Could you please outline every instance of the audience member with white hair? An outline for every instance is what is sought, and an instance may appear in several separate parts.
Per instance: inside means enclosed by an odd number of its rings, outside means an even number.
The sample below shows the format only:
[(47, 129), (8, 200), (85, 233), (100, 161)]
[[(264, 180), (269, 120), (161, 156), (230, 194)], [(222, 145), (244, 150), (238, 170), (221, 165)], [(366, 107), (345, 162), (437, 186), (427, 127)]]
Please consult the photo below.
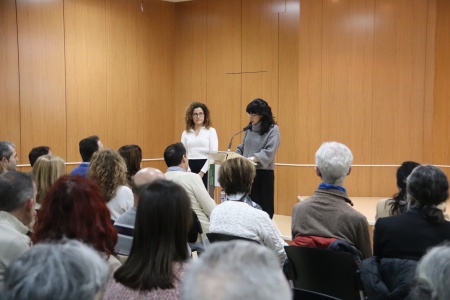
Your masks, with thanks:
[(222, 300), (246, 300), (250, 299), (267, 300), (290, 300), (292, 296), (290, 287), (282, 271), (275, 253), (266, 247), (251, 242), (239, 240), (225, 242), (219, 242), (212, 244), (205, 253), (200, 256), (198, 260), (191, 261), (186, 270), (182, 291), (182, 299), (187, 300), (205, 300), (209, 299)]
[(346, 145), (335, 142), (327, 142), (322, 144), (317, 151), (315, 156), (316, 164), (315, 172), (321, 178), (322, 182), (311, 197), (295, 205), (293, 209), (292, 220), (292, 231), (293, 245), (319, 247), (319, 245), (329, 245), (337, 239), (347, 242), (361, 252), (363, 259), (372, 256), (371, 244), (368, 221), (364, 215), (352, 208), (353, 204), (348, 195), (344, 185), (344, 180), (351, 172), (351, 164), (353, 160), (353, 156), (350, 150)]
[(52, 244), (50, 243), (43, 243), (33, 247), (10, 265), (6, 271), (5, 276), (5, 284), (2, 299), (7, 300), (25, 300), (29, 299), (38, 300), (50, 300), (55, 299), (76, 300), (80, 299), (89, 300), (100, 299), (105, 285), (109, 276), (109, 269), (107, 263), (97, 251), (78, 241), (74, 240), (68, 240), (61, 243)]
[(425, 299), (441, 300), (450, 299), (450, 244), (447, 243), (433, 248), (421, 259), (417, 267), (415, 277), (415, 282), (408, 299), (414, 300)]

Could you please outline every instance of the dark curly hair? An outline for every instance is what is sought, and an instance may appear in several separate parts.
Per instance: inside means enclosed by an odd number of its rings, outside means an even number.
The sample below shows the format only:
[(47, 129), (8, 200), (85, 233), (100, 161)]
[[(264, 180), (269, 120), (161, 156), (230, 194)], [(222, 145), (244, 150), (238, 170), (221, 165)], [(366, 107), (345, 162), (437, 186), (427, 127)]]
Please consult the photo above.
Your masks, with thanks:
[(203, 110), (204, 115), (204, 119), (203, 126), (208, 129), (212, 126), (211, 118), (209, 110), (205, 104), (200, 102), (193, 102), (187, 107), (185, 117), (186, 127), (186, 131), (188, 131), (195, 128), (194, 127), (193, 114), (194, 109), (199, 108)]

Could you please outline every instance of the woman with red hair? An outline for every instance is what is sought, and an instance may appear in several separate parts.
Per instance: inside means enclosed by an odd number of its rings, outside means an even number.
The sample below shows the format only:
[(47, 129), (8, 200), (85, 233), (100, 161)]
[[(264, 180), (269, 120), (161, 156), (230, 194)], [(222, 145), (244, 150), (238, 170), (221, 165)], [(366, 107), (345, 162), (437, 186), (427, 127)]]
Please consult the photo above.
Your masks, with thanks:
[(56, 181), (48, 191), (44, 198), (41, 208), (37, 214), (37, 222), (34, 227), (34, 232), (32, 236), (33, 243), (38, 243), (42, 241), (56, 241), (65, 238), (76, 239), (90, 245), (104, 255), (111, 269), (115, 269), (121, 264), (115, 256), (114, 248), (117, 241), (117, 234), (111, 222), (109, 209), (107, 207), (100, 190), (93, 181), (77, 176), (72, 177), (65, 175)]

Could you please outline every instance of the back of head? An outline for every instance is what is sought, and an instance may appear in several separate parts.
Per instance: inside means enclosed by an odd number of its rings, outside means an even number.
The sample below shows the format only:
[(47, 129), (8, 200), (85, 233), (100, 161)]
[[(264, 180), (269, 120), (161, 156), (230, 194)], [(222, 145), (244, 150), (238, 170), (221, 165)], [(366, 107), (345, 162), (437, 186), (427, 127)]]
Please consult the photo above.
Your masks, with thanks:
[(37, 191), (37, 202), (41, 203), (43, 198), (45, 194), (53, 183), (60, 177), (65, 174), (65, 163), (63, 159), (58, 156), (52, 155), (43, 155), (37, 159), (32, 171), (36, 183)]
[(131, 179), (140, 169), (142, 158), (142, 152), (141, 148), (137, 145), (133, 144), (129, 145), (126, 145), (119, 148), (118, 152), (122, 157), (125, 161), (127, 168), (127, 178), (131, 183)]
[(99, 144), (98, 146), (99, 138), (99, 137), (95, 135), (82, 139), (79, 143), (79, 151), (82, 158), (83, 162), (88, 162), (91, 160), (92, 156), (95, 152), (99, 150)]
[(72, 240), (59, 244), (41, 244), (33, 247), (16, 261), (10, 264), (5, 273), (4, 293), (2, 299), (9, 300), (24, 300), (28, 299), (41, 300), (57, 299), (76, 300), (81, 299), (92, 300), (96, 299), (97, 294), (101, 292), (107, 281), (109, 274), (109, 270), (106, 262), (96, 251), (76, 240)]
[(291, 299), (291, 291), (288, 283), (280, 268), (278, 260), (273, 252), (266, 247), (255, 244), (247, 241), (236, 240), (227, 242), (220, 242), (212, 244), (210, 248), (196, 260), (190, 262), (185, 274), (182, 293), (185, 300), (200, 300), (204, 299), (229, 300), (246, 300), (250, 299), (269, 300), (275, 299), (282, 300)]
[(50, 148), (51, 147), (45, 146), (38, 146), (40, 147), (36, 147), (31, 150), (28, 156), (31, 167), (33, 167), (34, 164), (39, 157), (45, 155), (49, 154)]
[(114, 253), (114, 247), (117, 241), (117, 234), (110, 220), (110, 212), (106, 205), (99, 188), (94, 182), (88, 179), (77, 176), (73, 176), (64, 175), (55, 182), (44, 197), (42, 205), (37, 216), (38, 221), (35, 226), (32, 241), (36, 243), (47, 240), (56, 241), (60, 240), (64, 237), (78, 239), (93, 246), (97, 250), (109, 255)]
[(174, 262), (183, 262), (188, 258), (187, 241), (187, 234), (192, 221), (191, 207), (190, 200), (185, 190), (175, 182), (164, 180), (157, 180), (146, 186), (140, 197), (137, 208), (133, 241), (130, 254), (124, 265), (115, 272), (114, 277), (117, 281), (130, 288), (142, 290), (163, 289), (172, 288), (175, 278), (172, 268)]
[(120, 156), (118, 152), (112, 149), (104, 149), (94, 153), (89, 168), (88, 174), (89, 178), (93, 179), (99, 186), (106, 201), (109, 201), (115, 197), (117, 190), (119, 186), (127, 185), (128, 182), (126, 177), (127, 169), (124, 159)]
[(240, 193), (249, 193), (256, 173), (255, 167), (247, 158), (238, 157), (227, 160), (221, 164), (219, 171), (219, 175), (218, 180), (221, 186), (225, 191), (229, 195)]
[(11, 171), (0, 175), (0, 211), (12, 212), (24, 206), (27, 201), (34, 198), (34, 192), (33, 180), (31, 174), (15, 171)]
[(417, 300), (427, 299), (442, 300), (450, 299), (450, 291), (449, 287), (450, 281), (450, 245), (448, 244), (443, 245), (432, 248), (420, 261), (416, 269), (415, 280), (410, 295), (408, 299)]
[(337, 185), (341, 185), (345, 178), (349, 172), (353, 159), (352, 153), (348, 147), (343, 144), (336, 142), (327, 142), (322, 144), (320, 148), (317, 151), (315, 157), (317, 167), (321, 174), (322, 181), (329, 184)]
[(447, 178), (444, 172), (442, 172), (439, 168), (429, 165), (423, 165), (415, 168), (408, 178), (407, 181), (407, 193), (408, 201), (414, 206), (421, 208), (424, 215), (430, 222), (437, 223), (443, 222), (444, 220), (443, 212), (439, 209), (435, 207), (448, 199), (448, 189), (449, 187)]
[(397, 170), (396, 176), (398, 191), (398, 193), (393, 196), (393, 201), (391, 202), (390, 213), (392, 215), (396, 215), (402, 213), (406, 210), (407, 206), (406, 197), (406, 184), (407, 178), (416, 167), (420, 165), (419, 163), (411, 161), (405, 161)]
[(186, 155), (186, 150), (183, 144), (181, 143), (177, 143), (170, 145), (165, 149), (164, 154), (164, 159), (167, 166), (167, 167), (178, 166), (182, 161), (184, 155)]
[(256, 114), (261, 116), (261, 128), (260, 135), (262, 135), (268, 131), (272, 125), (276, 124), (276, 123), (273, 116), (271, 108), (266, 101), (260, 98), (256, 98), (247, 105), (246, 112), (250, 114)]
[(147, 185), (158, 179), (164, 179), (165, 177), (163, 173), (158, 169), (150, 167), (148, 167), (140, 170), (136, 173), (132, 180), (132, 189), (134, 194), (136, 195), (140, 195), (142, 191), (145, 187)]

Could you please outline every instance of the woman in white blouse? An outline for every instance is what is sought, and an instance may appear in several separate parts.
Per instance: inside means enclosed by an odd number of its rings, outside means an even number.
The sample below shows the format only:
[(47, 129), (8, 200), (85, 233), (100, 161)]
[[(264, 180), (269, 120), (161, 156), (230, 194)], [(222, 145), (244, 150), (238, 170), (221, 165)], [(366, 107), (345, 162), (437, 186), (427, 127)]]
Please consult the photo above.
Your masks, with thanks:
[(211, 119), (209, 110), (205, 104), (198, 102), (192, 102), (187, 109), (185, 116), (186, 128), (181, 137), (181, 141), (186, 148), (189, 161), (189, 165), (191, 172), (197, 173), (202, 179), (206, 188), (207, 186), (207, 182), (209, 166), (209, 162), (205, 156), (200, 152), (211, 152), (218, 151), (218, 139), (216, 131), (211, 125)]

